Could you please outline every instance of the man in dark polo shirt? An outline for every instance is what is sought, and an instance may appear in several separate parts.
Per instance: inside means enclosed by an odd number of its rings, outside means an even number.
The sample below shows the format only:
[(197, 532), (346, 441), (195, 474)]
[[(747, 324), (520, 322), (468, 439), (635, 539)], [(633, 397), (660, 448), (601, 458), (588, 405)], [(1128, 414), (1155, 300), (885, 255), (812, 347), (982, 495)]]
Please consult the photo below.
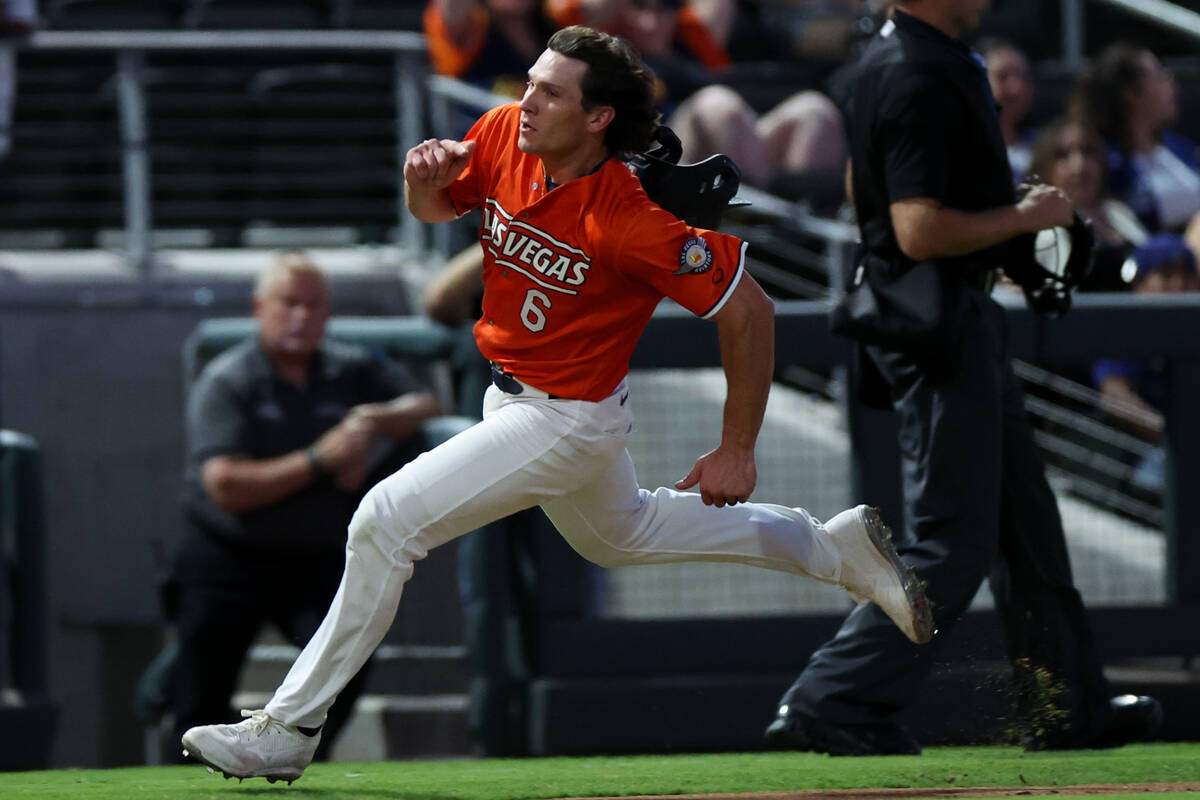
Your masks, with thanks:
[(1151, 734), (1162, 714), (1156, 700), (1144, 697), (1110, 698), (1081, 598), (1073, 583), (1060, 517), (1036, 448), (1007, 352), (1004, 310), (988, 296), (992, 270), (1005, 266), (1005, 244), (1020, 234), (1072, 223), (1072, 207), (1060, 190), (1038, 185), (1018, 202), (983, 63), (959, 39), (977, 25), (987, 0), (911, 0), (901, 3), (854, 67), (847, 102), (851, 151), (851, 187), (864, 250), (860, 263), (873, 286), (911, 270), (931, 283), (924, 297), (940, 297), (940, 320), (918, 334), (865, 346), (860, 359), (898, 415), (907, 527), (901, 554), (926, 582), (939, 633), (930, 647), (912, 646), (871, 604), (856, 607), (835, 637), (818, 650), (783, 699), (766, 735), (773, 746), (848, 755), (917, 754), (921, 745), (893, 719), (916, 698), (940, 647), (972, 601), (984, 577), (990, 577), (1017, 683), (1022, 744), (1031, 749), (1110, 746)]
[[(427, 448), (419, 427), (439, 410), (436, 398), (402, 366), (357, 347), (323, 340), (330, 309), (327, 285), (322, 273), (302, 252), (282, 254), (259, 275), (252, 302), (260, 334), (216, 357), (197, 379), (188, 397), (186, 425), (188, 451), (185, 484), (186, 531), (175, 561), (174, 576), (178, 583), (179, 655), (171, 691), (177, 730), (227, 719), (242, 662), (265, 623), (273, 623), (293, 644), (303, 647), (323, 619), (339, 585), (344, 565), (347, 526), (364, 492), (376, 481)], [(352, 690), (340, 696), (327, 721), (322, 747), (327, 749), (351, 711), (365, 678), (360, 672)]]

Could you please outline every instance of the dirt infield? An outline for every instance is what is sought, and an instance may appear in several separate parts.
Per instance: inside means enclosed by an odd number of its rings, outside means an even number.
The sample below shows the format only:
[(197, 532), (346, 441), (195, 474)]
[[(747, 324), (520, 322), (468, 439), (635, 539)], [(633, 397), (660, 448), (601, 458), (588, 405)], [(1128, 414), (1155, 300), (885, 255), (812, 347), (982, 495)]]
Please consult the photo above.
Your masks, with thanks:
[[(763, 792), (736, 794), (658, 795), (633, 796), (618, 798), (588, 798), (588, 800), (860, 800), (903, 800), (907, 798), (984, 798), (1050, 796), (1074, 796), (1124, 794), (1200, 792), (1200, 782), (1153, 782), (1151, 783), (1094, 784), (1059, 786), (980, 787), (914, 787), (808, 790), (777, 792)], [(583, 800), (579, 798), (564, 798), (564, 800)]]

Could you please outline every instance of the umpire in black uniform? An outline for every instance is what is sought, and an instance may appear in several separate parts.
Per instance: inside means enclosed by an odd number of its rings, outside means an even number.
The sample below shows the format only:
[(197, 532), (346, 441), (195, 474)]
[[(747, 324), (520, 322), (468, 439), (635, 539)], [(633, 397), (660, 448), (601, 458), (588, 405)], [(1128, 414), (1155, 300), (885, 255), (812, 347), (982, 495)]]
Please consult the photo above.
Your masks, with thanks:
[(886, 336), (857, 331), (859, 341), (875, 341), (860, 352), (863, 371), (871, 373), (898, 416), (907, 527), (902, 554), (927, 583), (940, 634), (929, 647), (911, 645), (874, 604), (856, 607), (833, 639), (820, 648), (783, 698), (766, 738), (774, 746), (847, 755), (918, 754), (921, 745), (893, 719), (917, 694), (942, 642), (968, 607), (983, 579), (989, 575), (1017, 682), (1024, 746), (1033, 749), (1109, 746), (1148, 735), (1162, 712), (1153, 698), (1125, 696), (1111, 700), (1080, 596), (1074, 587), (1060, 517), (1033, 440), (1020, 389), (1008, 361), (1005, 312), (988, 295), (993, 270), (1005, 264), (1006, 243), (1023, 234), (1072, 223), (1072, 207), (1060, 190), (1039, 185), (1018, 202), (983, 64), (959, 38), (977, 26), (987, 0), (910, 0), (900, 3), (854, 68), (847, 108), (851, 143), (851, 185), (863, 246), (860, 269), (870, 284), (885, 292), (904, 273), (916, 282), (897, 290), (940, 301), (910, 320), (883, 319)]

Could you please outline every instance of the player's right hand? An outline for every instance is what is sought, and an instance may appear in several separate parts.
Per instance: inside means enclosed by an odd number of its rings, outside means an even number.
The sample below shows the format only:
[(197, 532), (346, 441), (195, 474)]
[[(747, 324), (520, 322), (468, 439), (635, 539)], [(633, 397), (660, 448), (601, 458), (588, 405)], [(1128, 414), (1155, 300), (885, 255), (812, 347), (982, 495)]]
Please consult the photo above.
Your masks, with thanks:
[(1032, 232), (1053, 227), (1070, 227), (1073, 219), (1073, 207), (1065, 193), (1057, 187), (1045, 184), (1031, 185), (1017, 204), (1017, 210), (1028, 223), (1026, 230)]
[(747, 502), (756, 484), (757, 476), (753, 450), (742, 451), (726, 446), (721, 446), (699, 458), (689, 474), (675, 483), (675, 488), (684, 491), (694, 486), (698, 487), (703, 502), (718, 508), (743, 502)]
[(405, 181), (412, 187), (430, 190), (440, 190), (450, 185), (466, 168), (477, 143), (472, 140), (462, 142), (450, 139), (427, 139), (409, 150), (406, 156), (404, 168)]

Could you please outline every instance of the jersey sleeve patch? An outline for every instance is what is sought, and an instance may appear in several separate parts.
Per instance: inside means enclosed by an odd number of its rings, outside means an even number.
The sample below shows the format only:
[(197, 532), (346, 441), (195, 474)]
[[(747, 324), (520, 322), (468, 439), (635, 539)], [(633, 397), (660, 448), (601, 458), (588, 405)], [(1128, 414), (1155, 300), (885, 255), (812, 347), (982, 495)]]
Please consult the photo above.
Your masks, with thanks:
[(679, 267), (674, 274), (679, 275), (690, 273), (702, 273), (711, 268), (713, 261), (713, 254), (704, 239), (700, 237), (687, 239), (681, 248), (679, 256)]

